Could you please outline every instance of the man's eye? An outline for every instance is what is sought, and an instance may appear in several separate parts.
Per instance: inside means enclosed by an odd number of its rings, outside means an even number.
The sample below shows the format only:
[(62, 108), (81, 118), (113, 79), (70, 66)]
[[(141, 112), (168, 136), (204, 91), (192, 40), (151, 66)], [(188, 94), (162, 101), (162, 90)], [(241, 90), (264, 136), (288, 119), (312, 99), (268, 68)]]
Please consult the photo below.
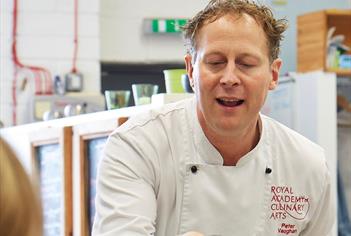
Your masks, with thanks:
[(238, 62), (237, 64), (242, 67), (249, 68), (256, 66), (252, 64), (251, 63), (239, 62)]
[(225, 63), (225, 61), (211, 61), (209, 62), (208, 63), (208, 64), (213, 65), (220, 65)]

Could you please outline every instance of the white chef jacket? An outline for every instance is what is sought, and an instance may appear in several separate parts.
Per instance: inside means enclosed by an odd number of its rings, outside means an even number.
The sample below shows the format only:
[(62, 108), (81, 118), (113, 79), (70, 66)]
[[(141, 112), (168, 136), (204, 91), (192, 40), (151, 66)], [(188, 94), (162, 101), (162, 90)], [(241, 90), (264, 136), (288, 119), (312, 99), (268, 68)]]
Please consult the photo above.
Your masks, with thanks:
[(206, 235), (224, 235), (237, 236), (260, 235), (264, 236), (279, 235), (301, 235), (320, 236), (329, 235), (335, 219), (330, 187), (330, 177), (322, 148), (302, 136), (270, 118), (260, 114), (262, 124), (261, 137), (256, 147), (240, 159), (236, 166), (223, 166), (223, 160), (220, 154), (205, 136), (198, 122), (195, 106), (195, 99), (188, 99), (183, 101), (167, 105), (157, 110), (152, 110), (142, 115), (132, 118), (110, 135), (98, 171), (95, 221), (92, 236), (131, 235), (151, 235), (170, 236), (182, 234), (188, 231), (198, 231)]

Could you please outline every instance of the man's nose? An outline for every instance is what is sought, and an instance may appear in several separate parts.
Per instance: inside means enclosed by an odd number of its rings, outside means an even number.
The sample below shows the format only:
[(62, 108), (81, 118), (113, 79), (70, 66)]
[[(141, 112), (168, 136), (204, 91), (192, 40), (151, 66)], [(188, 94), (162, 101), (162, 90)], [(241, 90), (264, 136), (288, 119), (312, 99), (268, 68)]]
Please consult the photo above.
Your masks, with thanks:
[(233, 66), (228, 66), (225, 71), (223, 75), (220, 80), (220, 84), (225, 87), (233, 87), (239, 85), (240, 85), (241, 81), (237, 74), (237, 69), (234, 64)]

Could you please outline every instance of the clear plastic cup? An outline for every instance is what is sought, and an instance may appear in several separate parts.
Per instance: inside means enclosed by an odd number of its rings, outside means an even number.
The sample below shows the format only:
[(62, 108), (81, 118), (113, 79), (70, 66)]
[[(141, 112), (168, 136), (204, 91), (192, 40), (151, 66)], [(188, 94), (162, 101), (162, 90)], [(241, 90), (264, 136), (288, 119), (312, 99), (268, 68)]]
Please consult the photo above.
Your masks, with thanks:
[(108, 110), (121, 108), (123, 107), (127, 107), (129, 102), (130, 96), (130, 91), (128, 90), (106, 90), (105, 92), (105, 96), (107, 108)]
[(136, 106), (140, 105), (149, 104), (151, 103), (151, 99), (152, 95), (157, 94), (158, 90), (158, 85), (150, 84), (133, 84), (132, 87), (133, 94), (134, 100)]

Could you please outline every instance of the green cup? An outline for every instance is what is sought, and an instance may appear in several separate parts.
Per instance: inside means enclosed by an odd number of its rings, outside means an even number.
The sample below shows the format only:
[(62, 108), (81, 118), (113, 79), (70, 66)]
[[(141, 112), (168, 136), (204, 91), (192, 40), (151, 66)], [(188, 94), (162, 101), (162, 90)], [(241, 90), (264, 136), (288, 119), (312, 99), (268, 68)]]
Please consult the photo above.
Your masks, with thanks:
[(183, 73), (184, 74), (186, 74), (186, 70), (184, 69), (168, 69), (163, 71), (165, 79), (166, 93), (184, 93), (185, 91), (182, 85), (182, 81), (181, 83)]
[(106, 90), (105, 92), (105, 96), (107, 108), (108, 110), (121, 108), (123, 107), (127, 107), (129, 102), (130, 96), (130, 91), (128, 90)]

